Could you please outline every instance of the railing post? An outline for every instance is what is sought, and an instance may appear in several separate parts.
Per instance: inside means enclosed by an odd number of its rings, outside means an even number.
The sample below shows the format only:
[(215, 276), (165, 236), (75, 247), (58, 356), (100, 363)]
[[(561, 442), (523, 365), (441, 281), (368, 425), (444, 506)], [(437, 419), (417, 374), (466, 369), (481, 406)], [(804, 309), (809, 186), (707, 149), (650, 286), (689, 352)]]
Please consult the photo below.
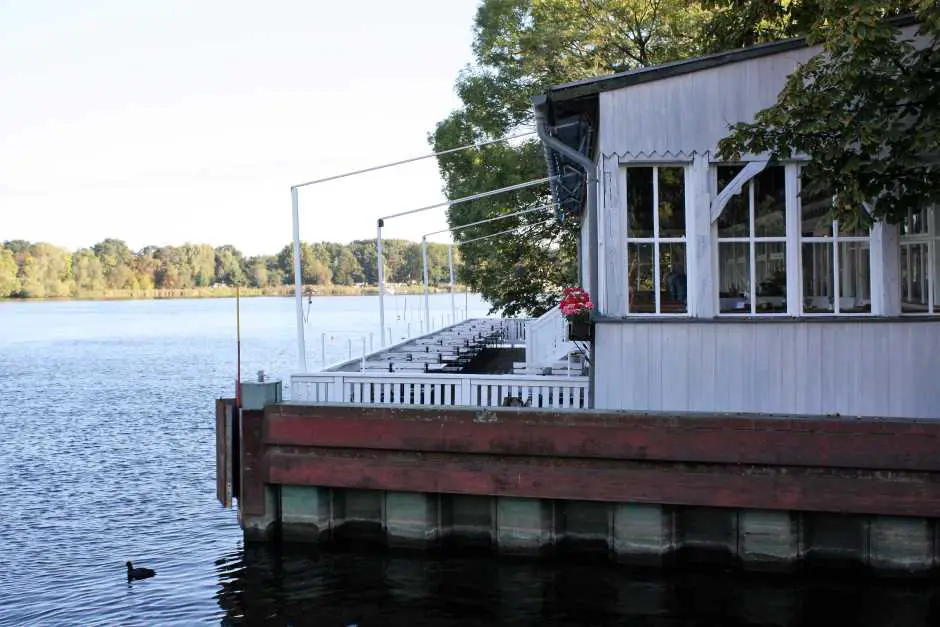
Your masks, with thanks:
[(467, 406), (472, 405), (471, 398), (471, 392), (470, 379), (467, 377), (462, 377), (460, 381), (459, 392), (459, 402), (454, 404), (464, 405)]

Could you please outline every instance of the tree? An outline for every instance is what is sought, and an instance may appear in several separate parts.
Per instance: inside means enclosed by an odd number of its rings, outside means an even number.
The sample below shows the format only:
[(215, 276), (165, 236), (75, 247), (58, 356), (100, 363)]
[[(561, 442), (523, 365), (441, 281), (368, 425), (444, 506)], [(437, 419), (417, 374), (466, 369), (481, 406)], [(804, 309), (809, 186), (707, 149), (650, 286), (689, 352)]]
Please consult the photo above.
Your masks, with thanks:
[[(499, 137), (531, 124), (531, 96), (545, 91), (552, 85), (672, 60), (698, 51), (709, 13), (699, 3), (677, 0), (484, 0), (475, 17), (473, 51), (476, 64), (462, 71), (455, 87), (463, 106), (439, 123), (429, 139), (436, 151)], [(576, 236), (573, 225), (544, 224), (547, 214), (536, 213), (461, 231), (457, 240), (467, 240), (519, 226), (523, 227), (515, 236), (496, 237), (461, 247), (464, 261), (459, 277), (484, 295), (496, 310), (511, 316), (518, 313), (539, 314), (556, 303), (562, 287), (576, 281)], [(515, 144), (497, 144), (442, 156), (438, 160), (448, 198), (452, 199), (545, 176), (546, 168), (540, 143), (531, 140)], [(547, 188), (531, 189), (450, 207), (447, 220), (452, 228), (482, 219), (550, 202)]]
[(19, 289), (19, 282), (17, 278), (18, 267), (12, 250), (5, 248), (0, 248), (0, 298), (8, 297), (16, 293)]
[(244, 270), (245, 261), (240, 251), (231, 245), (226, 245), (215, 248), (215, 282), (227, 285), (242, 285), (246, 282)]
[(808, 38), (810, 44), (820, 44), (823, 51), (802, 65), (789, 77), (775, 105), (758, 113), (754, 122), (732, 125), (729, 136), (719, 144), (719, 157), (736, 160), (743, 154), (766, 154), (778, 160), (804, 154), (813, 158), (804, 168), (807, 194), (831, 193), (834, 197), (833, 216), (850, 225), (864, 226), (881, 219), (894, 222), (904, 219), (909, 211), (940, 201), (940, 77), (940, 9), (934, 0), (917, 2), (919, 44), (901, 37), (898, 26), (884, 18), (907, 8), (908, 3), (891, 3), (868, 0), (824, 0)]
[(76, 252), (73, 258), (73, 272), (76, 289), (79, 291), (98, 291), (104, 289), (106, 285), (103, 267), (98, 258), (92, 250), (87, 248), (83, 248)]

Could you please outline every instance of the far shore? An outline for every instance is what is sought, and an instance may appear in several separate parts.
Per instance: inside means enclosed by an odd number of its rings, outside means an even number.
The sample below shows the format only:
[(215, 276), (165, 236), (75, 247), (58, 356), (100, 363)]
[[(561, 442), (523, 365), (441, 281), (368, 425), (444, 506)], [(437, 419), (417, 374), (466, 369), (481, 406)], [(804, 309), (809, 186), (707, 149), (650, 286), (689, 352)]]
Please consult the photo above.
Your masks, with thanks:
[[(114, 289), (86, 292), (78, 292), (74, 294), (37, 297), (22, 297), (16, 296), (0, 298), (0, 302), (69, 301), (145, 300), (171, 299), (232, 298), (236, 297), (236, 288), (227, 286), (214, 287), (175, 289)], [(378, 286), (358, 286), (328, 285), (326, 286), (305, 286), (305, 296), (321, 297), (326, 296), (378, 296)], [(294, 287), (289, 285), (275, 287), (257, 288), (243, 287), (238, 290), (238, 297), (290, 297), (294, 295)], [(386, 292), (389, 296), (423, 294), (423, 285), (389, 285)], [(449, 286), (430, 286), (429, 293), (449, 293)], [(465, 286), (455, 286), (455, 291), (462, 294), (465, 290)]]

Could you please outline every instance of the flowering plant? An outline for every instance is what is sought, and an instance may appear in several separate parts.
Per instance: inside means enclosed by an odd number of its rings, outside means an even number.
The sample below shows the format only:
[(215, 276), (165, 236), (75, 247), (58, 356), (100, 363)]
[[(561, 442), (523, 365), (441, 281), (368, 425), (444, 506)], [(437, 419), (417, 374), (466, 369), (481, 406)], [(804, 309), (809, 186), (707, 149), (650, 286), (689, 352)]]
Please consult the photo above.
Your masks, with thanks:
[(565, 288), (563, 291), (563, 297), (559, 305), (560, 310), (565, 318), (570, 321), (589, 321), (590, 313), (594, 308), (589, 293), (580, 288)]

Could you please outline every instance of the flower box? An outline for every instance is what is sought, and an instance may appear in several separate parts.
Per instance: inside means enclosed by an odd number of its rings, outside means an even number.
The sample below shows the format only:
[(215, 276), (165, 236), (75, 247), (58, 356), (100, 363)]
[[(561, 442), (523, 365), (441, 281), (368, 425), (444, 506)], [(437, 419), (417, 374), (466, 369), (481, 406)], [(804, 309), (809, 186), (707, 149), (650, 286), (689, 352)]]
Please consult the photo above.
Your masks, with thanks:
[(594, 323), (588, 320), (569, 320), (567, 329), (568, 341), (593, 341)]

